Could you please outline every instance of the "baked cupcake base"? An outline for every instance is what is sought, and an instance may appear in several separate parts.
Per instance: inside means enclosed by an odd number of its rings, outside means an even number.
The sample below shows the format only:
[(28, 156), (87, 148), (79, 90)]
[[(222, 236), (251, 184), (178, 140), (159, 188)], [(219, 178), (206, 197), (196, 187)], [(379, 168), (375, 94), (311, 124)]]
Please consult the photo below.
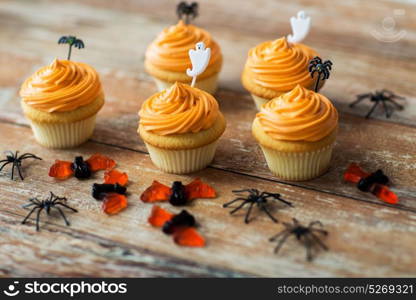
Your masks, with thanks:
[(305, 181), (319, 176), (326, 172), (329, 167), (333, 145), (329, 145), (318, 150), (306, 152), (285, 152), (276, 150), (260, 145), (270, 170), (274, 175), (282, 179), (292, 181)]
[(89, 104), (78, 108), (72, 111), (64, 112), (51, 112), (51, 113), (35, 109), (29, 106), (22, 101), (22, 108), (25, 115), (30, 122), (35, 138), (40, 145), (51, 148), (69, 148), (78, 146), (88, 140), (92, 135), (95, 127), (96, 115), (104, 104), (104, 98), (102, 94)]
[(225, 129), (226, 123), (224, 116), (219, 112), (219, 116), (211, 128), (195, 133), (190, 133), (162, 136), (144, 130), (143, 126), (139, 124), (139, 133), (147, 148), (153, 163), (162, 170), (169, 173), (182, 174), (195, 172), (203, 169), (213, 161), (218, 142)]
[[(195, 82), (195, 87), (205, 91), (211, 94), (215, 94), (217, 90), (218, 86), (218, 73), (205, 79), (199, 80), (197, 79), (196, 84)], [(171, 87), (174, 83), (175, 82), (170, 82), (161, 80), (157, 78), (153, 77), (158, 89), (158, 91), (162, 91)]]
[(69, 148), (78, 146), (88, 140), (92, 135), (95, 127), (96, 115), (93, 115), (92, 117), (79, 121), (71, 123), (61, 123), (49, 124), (33, 121), (30, 122), (35, 138), (39, 144), (46, 147), (53, 148)]
[(203, 169), (212, 162), (217, 147), (218, 141), (212, 143), (198, 148), (179, 150), (168, 150), (155, 147), (149, 144), (145, 143), (150, 155), (150, 157), (153, 163), (164, 172), (178, 174), (183, 174), (195, 172)]

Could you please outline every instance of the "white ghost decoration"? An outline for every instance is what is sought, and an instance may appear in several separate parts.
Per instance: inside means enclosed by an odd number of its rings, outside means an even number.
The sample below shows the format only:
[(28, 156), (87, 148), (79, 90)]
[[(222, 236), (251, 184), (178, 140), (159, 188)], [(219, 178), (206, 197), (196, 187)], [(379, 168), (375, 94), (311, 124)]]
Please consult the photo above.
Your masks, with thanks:
[(196, 79), (197, 76), (204, 72), (209, 63), (210, 58), (211, 54), (211, 49), (206, 47), (203, 41), (196, 43), (196, 49), (190, 49), (189, 51), (189, 55), (192, 65), (192, 70), (188, 68), (186, 72), (188, 76), (193, 77), (191, 85), (192, 87), (195, 85)]
[(290, 21), (292, 29), (292, 33), (294, 33), (287, 36), (287, 40), (292, 43), (298, 43), (305, 39), (305, 38), (308, 34), (310, 30), (311, 23), (311, 19), (304, 11), (300, 11), (297, 13), (297, 17), (291, 17)]

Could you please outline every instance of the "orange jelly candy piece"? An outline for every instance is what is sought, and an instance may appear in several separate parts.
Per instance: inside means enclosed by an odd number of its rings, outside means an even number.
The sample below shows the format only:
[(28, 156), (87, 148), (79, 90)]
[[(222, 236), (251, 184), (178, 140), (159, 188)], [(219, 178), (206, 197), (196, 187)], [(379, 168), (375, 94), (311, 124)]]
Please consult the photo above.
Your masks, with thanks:
[(114, 169), (113, 170), (107, 171), (105, 172), (104, 177), (104, 183), (107, 184), (114, 184), (118, 183), (119, 185), (124, 186), (127, 184), (128, 180), (128, 176), (124, 171), (123, 173)]
[(373, 192), (372, 193), (380, 199), (385, 202), (391, 204), (396, 204), (400, 201), (399, 200), (396, 194), (391, 191), (390, 191), (388, 187), (384, 185), (376, 184), (376, 185)]
[(174, 240), (178, 245), (192, 247), (204, 247), (205, 245), (205, 239), (199, 234), (195, 228), (191, 227), (178, 227), (173, 234), (173, 238)]
[(153, 226), (158, 227), (162, 227), (167, 221), (171, 220), (174, 215), (171, 213), (167, 211), (156, 205), (154, 206), (153, 206), (151, 214), (149, 218), (148, 217), (148, 222)]
[(59, 179), (65, 179), (69, 177), (73, 174), (72, 166), (72, 162), (56, 160), (54, 164), (51, 167), (49, 171), (49, 176), (52, 177)]
[(369, 173), (363, 171), (358, 164), (352, 162), (344, 174), (344, 180), (345, 180), (349, 182), (358, 183), (362, 177), (363, 178), (364, 178), (370, 175)]
[(190, 200), (198, 198), (215, 198), (216, 196), (216, 192), (212, 187), (207, 184), (202, 182), (199, 178), (198, 178), (193, 181), (185, 186), (186, 196), (187, 194), (187, 199)]
[(108, 170), (114, 168), (116, 164), (115, 161), (110, 158), (100, 154), (94, 154), (86, 161), (90, 167), (90, 171), (94, 172), (100, 170)]
[(143, 192), (141, 196), (141, 200), (144, 202), (149, 202), (166, 201), (168, 200), (171, 194), (171, 189), (167, 186), (155, 180), (156, 181), (153, 181), (152, 185)]
[(118, 213), (127, 207), (128, 204), (126, 196), (124, 195), (119, 194), (115, 193), (108, 193), (103, 200), (102, 207), (103, 210), (106, 214), (113, 215)]

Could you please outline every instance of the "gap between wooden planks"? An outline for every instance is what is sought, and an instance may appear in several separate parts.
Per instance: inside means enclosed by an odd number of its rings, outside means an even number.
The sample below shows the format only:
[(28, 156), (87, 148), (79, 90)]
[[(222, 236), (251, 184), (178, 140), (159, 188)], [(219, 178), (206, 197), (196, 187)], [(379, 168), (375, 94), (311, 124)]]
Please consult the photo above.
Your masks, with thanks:
[[(206, 271), (207, 266), (213, 270), (213, 276), (247, 274), (262, 276), (413, 276), (416, 269), (414, 251), (416, 217), (410, 212), (367, 203), (358, 204), (355, 200), (281, 184), (210, 168), (190, 176), (179, 176), (164, 173), (155, 168), (146, 154), (90, 142), (81, 147), (71, 150), (52, 150), (43, 148), (36, 144), (28, 128), (0, 122), (0, 145), (12, 145), (22, 151), (32, 152), (41, 156), (45, 161), (25, 163), (26, 181), (11, 181), (6, 174), (1, 174), (0, 218), (7, 221), (2, 226), (1, 261), (19, 262), (16, 274), (33, 274), (34, 271), (66, 275), (92, 275), (96, 272), (103, 276), (111, 276), (111, 268), (105, 264), (114, 261), (114, 268), (124, 263), (118, 255), (101, 249), (83, 251), (79, 246), (84, 238), (89, 246), (92, 236), (124, 249), (135, 251), (139, 248), (176, 261), (191, 261), (197, 270), (200, 263)], [(171, 239), (146, 223), (151, 206), (140, 201), (138, 195), (156, 178), (165, 184), (177, 179), (187, 182), (197, 175), (218, 189), (219, 198), (210, 200), (195, 200), (188, 208), (197, 218), (201, 226), (200, 231), (207, 237), (208, 247), (201, 249), (188, 249), (175, 246)], [(319, 254), (313, 263), (306, 263), (304, 249), (291, 239), (282, 249), (280, 255), (273, 255), (273, 245), (267, 241), (270, 236), (282, 229), (282, 225), (272, 223), (267, 217), (254, 212), (255, 219), (248, 225), (243, 223), (243, 213), (233, 217), (220, 205), (233, 197), (231, 190), (246, 187), (254, 187), (264, 190), (282, 193), (283, 197), (295, 204), (294, 208), (286, 208), (273, 212), (282, 221), (289, 221), (293, 216), (305, 222), (320, 219), (331, 233), (326, 242), (331, 250)], [(58, 183), (46, 175), (55, 158), (69, 160), (80, 154), (87, 156), (99, 151), (117, 160), (119, 170), (127, 171), (131, 179), (129, 186), (129, 207), (118, 215), (109, 217), (100, 212), (100, 204), (90, 196), (92, 183), (102, 181), (102, 173), (97, 173), (94, 179), (79, 181), (74, 178)], [(27, 212), (20, 207), (29, 197), (46, 195), (50, 190), (70, 198), (69, 203), (81, 211), (77, 214), (67, 213), (73, 226), (64, 228), (61, 218), (43, 217), (41, 232), (35, 233), (33, 219), (26, 226), (19, 223)], [(60, 266), (53, 272), (50, 265), (54, 260)], [(139, 274), (127, 267), (126, 274), (135, 275)], [(9, 264), (4, 268), (13, 274), (14, 270)], [(77, 273), (84, 264), (88, 271)], [(179, 209), (163, 204), (169, 209), (175, 211)], [(32, 259), (34, 255), (39, 259), (34, 265)], [(154, 265), (150, 258), (148, 265), (145, 269)], [(197, 271), (196, 276), (210, 272)], [(35, 249), (33, 255), (26, 255)], [(40, 246), (33, 246), (34, 241)], [(137, 257), (142, 257), (138, 250)], [(127, 259), (126, 264), (132, 263)]]

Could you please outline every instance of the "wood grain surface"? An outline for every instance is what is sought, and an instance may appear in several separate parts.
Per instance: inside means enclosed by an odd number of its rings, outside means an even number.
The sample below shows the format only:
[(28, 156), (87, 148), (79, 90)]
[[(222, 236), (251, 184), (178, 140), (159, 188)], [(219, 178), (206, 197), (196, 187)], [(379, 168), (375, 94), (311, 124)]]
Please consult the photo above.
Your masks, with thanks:
[[(206, 170), (187, 176), (177, 176), (161, 172), (151, 162), (143, 144), (137, 134), (138, 111), (142, 102), (156, 91), (152, 80), (143, 70), (144, 50), (158, 32), (175, 21), (174, 1), (100, 1), (96, 0), (56, 1), (22, 1), (0, 0), (0, 150), (19, 150), (40, 155), (44, 161), (24, 162), (26, 181), (11, 181), (7, 170), (0, 173), (0, 276), (119, 276), (140, 277), (167, 276), (171, 277), (312, 276), (416, 276), (416, 158), (416, 99), (415, 95), (416, 45), (416, 5), (409, 1), (278, 1), (268, 0), (246, 1), (200, 0), (200, 17), (194, 22), (210, 31), (221, 46), (224, 56), (224, 67), (220, 77), (220, 89), (216, 96), (229, 125), (221, 141), (214, 161)], [(289, 18), (301, 9), (308, 11), (313, 19), (312, 31), (305, 42), (334, 63), (334, 71), (322, 92), (332, 100), (340, 112), (340, 129), (330, 170), (319, 178), (305, 182), (288, 182), (277, 179), (269, 171), (262, 154), (249, 130), (256, 112), (250, 96), (241, 86), (240, 77), (248, 49), (262, 41), (289, 34)], [(90, 142), (71, 150), (44, 149), (36, 143), (20, 108), (18, 93), (22, 80), (56, 57), (64, 57), (66, 48), (56, 44), (57, 39), (66, 33), (82, 37), (87, 49), (73, 51), (73, 59), (90, 63), (100, 72), (107, 101), (97, 118), (97, 128)], [(169, 238), (145, 222), (152, 206), (139, 201), (139, 194), (155, 179), (167, 184), (174, 180), (191, 181), (197, 175), (214, 186), (220, 195), (216, 200), (195, 200), (189, 208), (198, 219), (209, 244), (204, 249), (188, 249), (175, 246)], [(243, 213), (232, 217), (221, 205), (233, 198), (231, 190), (246, 187), (281, 193), (284, 198), (294, 203), (294, 208), (277, 207), (274, 212), (279, 221), (289, 221), (293, 216), (306, 223), (315, 220), (322, 221), (330, 233), (326, 241), (331, 251), (319, 253), (313, 263), (305, 262), (305, 250), (291, 239), (276, 256), (268, 238), (283, 228), (255, 210), (253, 223), (243, 224)], [(86, 181), (71, 179), (58, 184), (46, 174), (55, 158), (70, 160), (76, 155), (87, 155), (98, 152), (111, 156), (130, 177), (128, 209), (111, 218), (100, 212), (100, 204), (90, 196), (92, 183), (102, 181), (101, 173)], [(352, 161), (359, 162), (370, 171), (381, 168), (391, 177), (394, 191), (400, 196), (400, 205), (390, 206), (344, 182), (341, 174)], [(69, 197), (69, 203), (81, 211), (77, 214), (68, 214), (72, 227), (65, 227), (61, 218), (44, 216), (40, 233), (35, 233), (33, 219), (26, 225), (19, 224), (27, 212), (20, 207), (32, 196), (44, 197), (50, 191)], [(386, 119), (381, 109), (369, 121), (363, 118), (371, 103), (364, 103), (354, 110), (347, 106), (357, 94), (387, 87), (405, 98), (405, 109)], [(373, 30), (382, 31), (382, 20), (390, 15), (396, 19), (396, 30), (405, 30), (404, 38), (391, 43), (381, 42), (372, 35)]]

